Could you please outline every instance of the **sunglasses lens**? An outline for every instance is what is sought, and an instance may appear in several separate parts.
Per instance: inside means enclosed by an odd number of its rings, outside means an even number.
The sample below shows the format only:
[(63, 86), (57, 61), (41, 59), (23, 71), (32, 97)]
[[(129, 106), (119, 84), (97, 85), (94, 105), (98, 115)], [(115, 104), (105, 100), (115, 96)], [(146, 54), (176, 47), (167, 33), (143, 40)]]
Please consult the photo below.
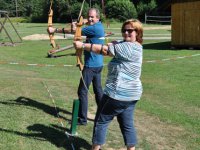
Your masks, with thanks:
[(122, 32), (124, 33), (128, 32), (130, 35), (133, 31), (137, 31), (134, 29), (123, 29)]

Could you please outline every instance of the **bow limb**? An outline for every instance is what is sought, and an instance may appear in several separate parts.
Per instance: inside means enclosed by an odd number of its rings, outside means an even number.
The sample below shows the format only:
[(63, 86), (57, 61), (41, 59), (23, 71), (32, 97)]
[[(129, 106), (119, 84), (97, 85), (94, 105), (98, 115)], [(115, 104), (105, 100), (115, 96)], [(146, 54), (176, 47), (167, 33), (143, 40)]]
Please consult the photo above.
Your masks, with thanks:
[[(82, 40), (81, 33), (81, 28), (83, 24), (83, 17), (81, 16), (78, 21), (77, 24), (76, 30), (74, 36), (74, 41), (81, 41)], [(77, 65), (79, 68), (81, 72), (83, 70), (83, 66), (84, 66), (82, 62), (82, 58), (81, 58), (83, 50), (82, 49), (80, 50), (76, 50), (77, 64)]]
[[(74, 36), (74, 41), (81, 41), (82, 39), (81, 34), (82, 30), (81, 28), (83, 24), (83, 18), (81, 14), (82, 14), (83, 8), (85, 1), (86, 0), (83, 0), (79, 14), (77, 22), (77, 26), (76, 29)], [(81, 56), (82, 56), (83, 49), (79, 50), (76, 50), (77, 63), (77, 67), (78, 66), (80, 71), (82, 71), (84, 66), (82, 62)]]
[[(52, 7), (52, 1), (50, 7), (50, 8), (48, 16), (48, 28), (53, 26), (53, 20), (52, 22), (53, 18), (52, 20), (53, 16), (53, 11), (51, 7)], [(47, 28), (47, 30), (49, 35), (51, 46), (54, 48), (56, 48), (56, 44), (54, 38), (54, 34), (49, 32)]]

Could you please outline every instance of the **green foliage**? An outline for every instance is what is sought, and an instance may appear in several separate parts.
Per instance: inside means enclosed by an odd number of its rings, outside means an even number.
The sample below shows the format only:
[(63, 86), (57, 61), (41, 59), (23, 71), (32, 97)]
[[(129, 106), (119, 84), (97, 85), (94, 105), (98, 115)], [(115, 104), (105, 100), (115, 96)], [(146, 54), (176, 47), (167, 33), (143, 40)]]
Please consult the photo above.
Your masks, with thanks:
[[(71, 15), (73, 19), (77, 19), (81, 8), (82, 3), (78, 2), (79, 3), (75, 3), (71, 5), (71, 11), (72, 9), (71, 14)], [(85, 19), (87, 16), (87, 12), (89, 8), (89, 4), (85, 3), (83, 8), (82, 15)]]
[[(34, 6), (33, 4), (33, 9), (32, 13), (30, 17), (31, 17), (32, 22), (46, 22), (47, 19), (45, 18), (44, 20), (45, 13), (47, 13), (43, 11), (44, 6), (45, 8), (46, 3), (44, 1), (38, 0), (38, 1)], [(33, 0), (35, 4), (35, 2), (37, 1)]]
[(56, 18), (56, 21), (54, 22), (63, 22), (61, 23), (71, 22), (71, 17), (72, 19), (71, 14), (71, 10), (72, 12), (69, 0), (61, 0), (57, 1), (54, 5), (54, 9), (52, 9), (56, 11), (54, 12), (56, 16), (53, 18)]
[[(103, 15), (102, 8), (102, 1), (96, 1), (85, 1), (83, 13), (84, 17), (85, 18), (87, 14), (87, 11), (91, 2), (92, 7), (98, 8), (99, 9), (101, 13), (101, 18), (103, 22), (107, 18), (122, 21), (132, 18), (138, 18), (138, 16), (140, 20), (143, 18), (145, 13), (150, 12), (158, 6), (156, 2), (159, 0), (108, 0), (104, 0), (105, 12), (105, 16)], [(17, 4), (18, 16), (24, 17), (28, 18), (28, 21), (33, 22), (47, 22), (48, 15), (50, 4), (50, 0), (17, 0)], [(71, 19), (73, 19), (77, 18), (80, 10), (81, 5), (83, 1), (81, 0), (53, 0), (52, 6), (53, 12), (54, 10), (53, 18), (53, 22), (58, 22), (62, 23), (71, 22)], [(14, 0), (0, 0), (0, 10), (6, 10), (10, 12), (9, 16), (16, 16), (16, 4)], [(161, 4), (162, 3), (158, 3), (160, 6)]]
[(113, 0), (115, 1), (111, 1), (107, 2), (106, 9), (106, 13), (108, 18), (112, 18), (119, 19), (121, 21), (122, 21), (132, 18), (137, 18), (137, 14), (136, 9), (133, 3), (130, 2), (130, 0)]
[(8, 5), (7, 6), (8, 3), (4, 0), (0, 0), (0, 10), (6, 10), (6, 8)]
[(143, 15), (144, 17), (144, 14), (153, 10), (153, 8), (154, 10), (156, 6), (157, 7), (156, 1), (155, 0), (151, 0), (147, 1), (141, 0), (142, 1), (138, 1), (140, 2), (138, 3), (136, 8), (138, 13), (138, 16), (142, 16)]
[(9, 19), (13, 22), (11, 23), (24, 23), (29, 22), (29, 19), (28, 18), (20, 17), (13, 17)]
[(9, 11), (9, 16), (16, 16), (15, 12), (13, 11), (11, 11), (17, 9), (14, 7), (16, 6), (12, 4), (14, 4), (12, 0), (0, 0), (0, 10), (7, 11)]

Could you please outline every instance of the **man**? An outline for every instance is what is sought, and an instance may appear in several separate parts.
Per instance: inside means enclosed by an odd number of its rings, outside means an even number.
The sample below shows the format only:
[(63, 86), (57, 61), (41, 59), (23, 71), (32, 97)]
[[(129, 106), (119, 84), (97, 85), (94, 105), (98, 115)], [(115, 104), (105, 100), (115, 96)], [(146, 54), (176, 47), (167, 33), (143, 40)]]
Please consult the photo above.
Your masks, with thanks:
[[(81, 78), (78, 89), (78, 95), (80, 102), (79, 112), (78, 117), (78, 125), (86, 125), (87, 123), (88, 99), (88, 90), (91, 83), (92, 81), (93, 89), (93, 90), (95, 94), (95, 98), (97, 105), (98, 105), (102, 97), (103, 93), (101, 82), (101, 73), (103, 66), (103, 55), (100, 55), (95, 53), (91, 50), (90, 52), (86, 51), (84, 51), (84, 68), (82, 72), (84, 81), (83, 82)], [(101, 22), (100, 21), (100, 15), (99, 10), (98, 10), (94, 8), (90, 8), (87, 15), (88, 25), (82, 29), (82, 35), (87, 37), (86, 38), (86, 43), (97, 44), (104, 44), (104, 39), (103, 41), (104, 33), (104, 28)]]
[[(83, 77), (83, 81), (81, 77), (78, 89), (78, 95), (80, 102), (78, 117), (78, 125), (86, 125), (87, 123), (88, 102), (88, 90), (91, 83), (92, 83), (95, 96), (95, 99), (97, 104), (97, 106), (100, 101), (102, 97), (103, 93), (101, 82), (101, 72), (103, 68), (103, 55), (97, 54), (93, 52), (92, 53), (92, 48), (91, 51), (84, 51), (84, 67), (82, 73)], [(86, 43), (97, 44), (104, 44), (104, 36), (105, 38), (104, 28), (100, 20), (100, 13), (98, 9), (94, 8), (90, 8), (88, 11), (87, 18), (87, 26), (83, 28), (82, 29), (82, 36), (86, 36)], [(72, 32), (68, 29), (55, 29), (51, 27), (47, 29), (49, 33), (55, 33), (53, 32), (63, 33), (61, 32), (67, 33)], [(76, 28), (75, 25), (73, 22), (72, 26), (73, 32)]]

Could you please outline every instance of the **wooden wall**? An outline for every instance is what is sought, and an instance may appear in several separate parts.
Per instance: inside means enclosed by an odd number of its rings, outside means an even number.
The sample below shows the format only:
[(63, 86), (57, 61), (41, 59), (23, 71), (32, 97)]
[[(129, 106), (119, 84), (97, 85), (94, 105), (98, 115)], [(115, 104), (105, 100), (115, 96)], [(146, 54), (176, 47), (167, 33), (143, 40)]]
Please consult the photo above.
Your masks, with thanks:
[(172, 43), (171, 41), (172, 46), (193, 47), (200, 47), (200, 0), (172, 0), (171, 10), (172, 18)]

